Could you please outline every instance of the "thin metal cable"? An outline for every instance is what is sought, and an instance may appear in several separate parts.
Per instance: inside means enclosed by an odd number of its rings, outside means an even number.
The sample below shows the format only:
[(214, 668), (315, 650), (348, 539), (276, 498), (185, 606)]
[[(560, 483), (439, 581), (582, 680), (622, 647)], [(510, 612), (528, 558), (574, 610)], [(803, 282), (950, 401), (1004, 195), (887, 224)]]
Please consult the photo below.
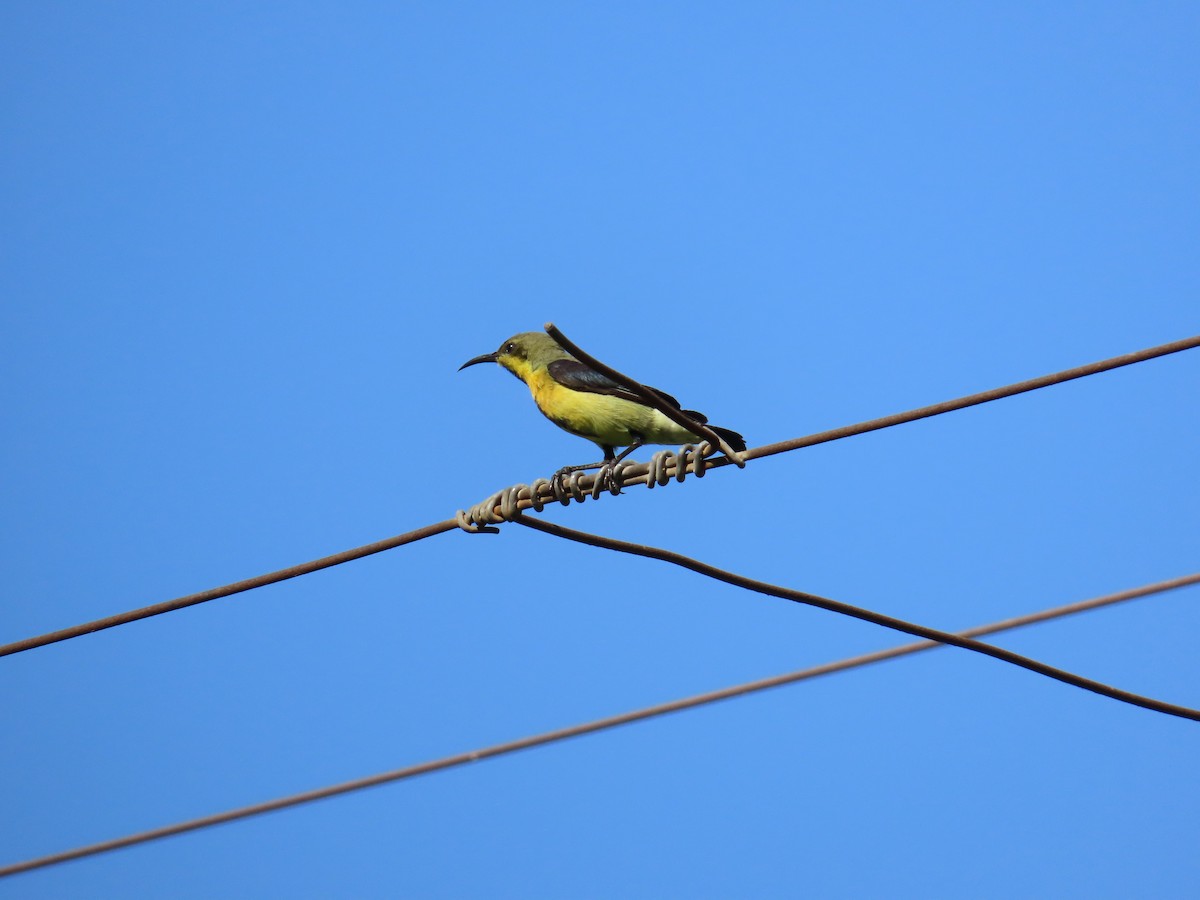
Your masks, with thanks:
[(238, 582), (196, 593), (0, 646), (0, 657), (6, 656), (184, 608), (211, 600), (247, 591), (355, 560), (454, 529), (457, 524), (453, 518), (408, 532), (397, 536)]
[[(633, 723), (904, 656), (940, 647), (939, 641), (921, 641), (696, 695), (544, 733), (379, 774), (199, 818), (0, 867), (0, 878), (287, 808), (375, 786), (398, 781)], [(1048, 621), (1200, 583), (1200, 572), (965, 630), (957, 634), (962, 637), (977, 637)]]
[(574, 501), (582, 503), (589, 497), (596, 499), (606, 490), (615, 495), (620, 494), (623, 487), (643, 483), (649, 488), (667, 484), (673, 479), (682, 483), (689, 473), (702, 478), (706, 470), (701, 462), (712, 452), (710, 443), (704, 442), (698, 448), (690, 444), (675, 450), (667, 449), (656, 452), (646, 465), (623, 460), (609, 466), (608, 477), (586, 475), (583, 471), (573, 471), (565, 478), (537, 479), (530, 484), (518, 483), (493, 494), (466, 510), (458, 510), (455, 519), (458, 527), (471, 534), (499, 533), (496, 523), (507, 521), (529, 507), (540, 513), (548, 502), (558, 502), (565, 506)]
[[(402, 535), (257, 577), (0, 646), (0, 657), (6, 656), (260, 587), (360, 558), (459, 527), (461, 520), (456, 518), (433, 524)], [(741, 454), (746, 459), (754, 459), (869, 432), (956, 410), (1200, 346), (1200, 335), (965, 397), (811, 435), (751, 449)], [(647, 482), (650, 467), (640, 462), (623, 468), (624, 486)], [(729, 464), (729, 458), (718, 457), (693, 462), (693, 466), (711, 469)], [(593, 489), (591, 475), (579, 478), (580, 500)], [(518, 512), (533, 505), (523, 498), (517, 506)]]
[(899, 619), (839, 601), (747, 578), (669, 550), (617, 540), (518, 515), (511, 520), (544, 533), (601, 548), (664, 561), (744, 589), (815, 607), (923, 638), (977, 652), (1088, 691), (1149, 710), (1200, 722), (1200, 710), (1160, 701), (1095, 681), (989, 644)]
[[(1196, 336), (1006, 386), (871, 420), (785, 441), (750, 449), (740, 454), (744, 460), (751, 460), (870, 432), (973, 406), (1194, 348), (1200, 347), (1200, 336)], [(471, 533), (495, 533), (499, 530), (490, 526), (509, 518), (498, 511), (498, 501), (487, 507), (488, 500), (499, 498), (498, 494), (474, 506), (467, 512), (459, 511), (458, 524)], [(653, 485), (652, 465), (633, 463), (624, 470), (618, 488), (642, 484)], [(724, 457), (689, 460), (685, 457), (682, 464), (685, 470), (701, 474), (706, 470), (727, 466), (732, 460)], [(583, 502), (593, 485), (594, 476), (580, 474), (576, 500)], [(506, 490), (519, 495), (515, 511), (519, 513), (532, 506), (527, 492), (519, 493), (524, 484)], [(670, 451), (663, 451), (663, 458), (658, 460), (659, 466), (671, 466), (673, 471), (680, 465)], [(588, 357), (589, 364), (594, 363), (631, 384), (635, 382)], [(582, 352), (568, 341), (564, 346), (572, 352)], [(658, 478), (657, 483), (666, 484), (666, 480)], [(547, 331), (554, 327), (548, 323)]]
[[(756, 459), (886, 428), (962, 409), (1179, 352), (1200, 346), (1200, 335), (1153, 347), (1006, 386), (879, 418), (860, 423), (755, 448), (745, 454), (746, 459)], [(725, 465), (724, 460), (710, 461), (710, 467)]]

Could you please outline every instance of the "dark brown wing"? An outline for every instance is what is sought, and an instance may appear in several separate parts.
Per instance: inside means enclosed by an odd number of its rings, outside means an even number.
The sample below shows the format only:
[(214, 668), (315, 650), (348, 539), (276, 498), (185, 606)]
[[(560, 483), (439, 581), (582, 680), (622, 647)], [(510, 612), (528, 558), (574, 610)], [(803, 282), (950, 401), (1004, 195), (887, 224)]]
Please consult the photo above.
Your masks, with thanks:
[[(547, 368), (552, 378), (561, 385), (579, 391), (609, 395), (646, 405), (643, 399), (607, 377), (576, 360), (570, 359), (559, 359), (550, 363)], [(679, 409), (680, 404), (674, 397), (658, 389), (650, 388), (671, 405)]]

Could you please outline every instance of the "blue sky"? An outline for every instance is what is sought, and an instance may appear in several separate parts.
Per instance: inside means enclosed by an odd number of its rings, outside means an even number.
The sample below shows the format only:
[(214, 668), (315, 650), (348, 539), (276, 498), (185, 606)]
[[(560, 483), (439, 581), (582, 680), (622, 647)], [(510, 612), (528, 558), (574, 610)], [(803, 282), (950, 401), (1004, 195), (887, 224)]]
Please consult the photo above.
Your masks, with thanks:
[[(1194, 4), (123, 4), (11, 3), (0, 14), (0, 363), (4, 597), (0, 641), (9, 641), (257, 574), (439, 521), (497, 489), (591, 459), (593, 447), (550, 426), (508, 374), (458, 364), (550, 319), (594, 354), (764, 445), (1200, 333), (1200, 112)], [(1196, 896), (1200, 734), (1193, 724), (1121, 705), (968, 653), (948, 649), (0, 882), (0, 897)], [(5, 727), (0, 747), (0, 862), (11, 862), (891, 645), (903, 638), (657, 564), (569, 544), (513, 526), (490, 538), (452, 533), (284, 584), (1, 660)], [(740, 572), (951, 630), (1196, 571), (1200, 547), (1199, 350), (970, 410), (770, 459), (691, 483), (545, 513), (569, 526), (670, 548)], [(1192, 589), (994, 639), (1018, 652), (1135, 691), (1197, 707), (1197, 591)]]

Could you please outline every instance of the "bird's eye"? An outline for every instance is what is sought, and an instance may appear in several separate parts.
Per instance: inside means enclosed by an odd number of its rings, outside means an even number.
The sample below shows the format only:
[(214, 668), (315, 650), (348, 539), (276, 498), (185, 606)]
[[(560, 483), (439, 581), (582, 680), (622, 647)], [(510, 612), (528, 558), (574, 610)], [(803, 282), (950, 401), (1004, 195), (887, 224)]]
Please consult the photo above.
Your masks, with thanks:
[(516, 349), (516, 345), (512, 342), (508, 342), (503, 349), (504, 354), (511, 354), (515, 353)]

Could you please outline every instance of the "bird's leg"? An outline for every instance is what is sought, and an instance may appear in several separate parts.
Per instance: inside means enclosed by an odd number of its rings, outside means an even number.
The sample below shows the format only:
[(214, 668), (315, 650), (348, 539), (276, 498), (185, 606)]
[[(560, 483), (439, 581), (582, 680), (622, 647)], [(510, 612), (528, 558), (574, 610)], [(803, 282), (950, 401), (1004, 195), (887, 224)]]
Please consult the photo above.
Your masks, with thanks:
[(560, 467), (555, 473), (552, 479), (561, 479), (577, 471), (585, 471), (602, 468), (608, 464), (607, 460), (594, 463)]
[(557, 496), (566, 492), (565, 479), (574, 472), (596, 469), (602, 469), (613, 460), (614, 448), (606, 446), (601, 446), (605, 456), (602, 461), (594, 463), (562, 467), (551, 478), (552, 487)]
[(630, 453), (644, 445), (645, 441), (642, 437), (635, 435), (634, 442), (618, 455), (612, 459), (609, 465), (614, 466), (630, 454)]
[(596, 477), (602, 480), (605, 488), (613, 493), (620, 493), (620, 486), (616, 480), (617, 465), (632, 452), (645, 444), (641, 436), (634, 434), (634, 440), (627, 448), (618, 455), (613, 456), (613, 448), (606, 448), (606, 459)]
[(624, 459), (632, 452), (644, 445), (645, 441), (641, 436), (635, 434), (633, 442), (617, 456), (613, 446), (601, 445), (605, 457), (601, 462), (560, 468), (552, 477), (551, 481), (556, 494), (565, 493), (565, 479), (574, 472), (598, 469), (596, 478), (602, 482), (604, 489), (614, 493), (619, 493), (620, 485), (616, 483), (616, 465)]

